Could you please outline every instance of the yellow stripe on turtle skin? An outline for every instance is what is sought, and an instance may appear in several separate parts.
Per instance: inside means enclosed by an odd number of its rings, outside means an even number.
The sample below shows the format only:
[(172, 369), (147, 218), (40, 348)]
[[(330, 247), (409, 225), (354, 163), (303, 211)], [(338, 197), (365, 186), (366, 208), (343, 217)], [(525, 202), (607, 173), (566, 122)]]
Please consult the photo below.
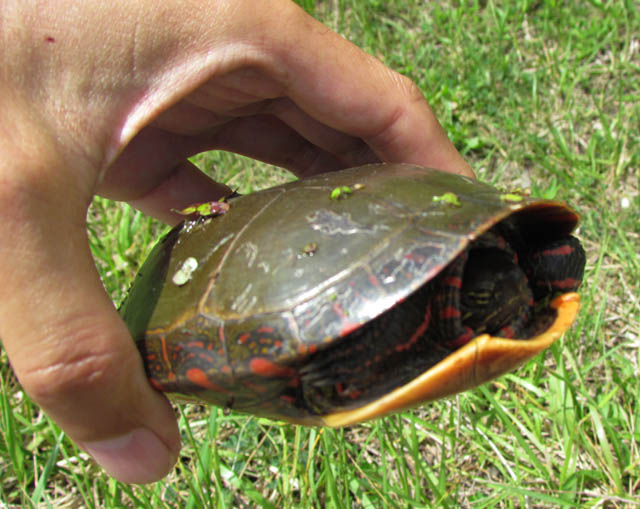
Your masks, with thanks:
[(541, 334), (531, 339), (508, 339), (485, 334), (478, 336), (418, 377), (405, 385), (360, 408), (334, 413), (320, 417), (324, 425), (334, 427), (347, 426), (402, 410), (473, 388), (483, 383), (508, 372), (548, 347), (561, 336), (573, 324), (578, 312), (580, 300), (578, 293), (568, 293), (555, 298), (550, 305), (557, 310), (557, 317), (549, 328)]

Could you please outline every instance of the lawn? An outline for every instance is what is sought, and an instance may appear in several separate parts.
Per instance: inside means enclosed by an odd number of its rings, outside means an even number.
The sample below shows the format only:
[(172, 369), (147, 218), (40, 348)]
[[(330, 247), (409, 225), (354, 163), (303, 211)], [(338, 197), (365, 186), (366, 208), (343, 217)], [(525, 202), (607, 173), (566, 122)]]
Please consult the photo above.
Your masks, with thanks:
[[(304, 428), (194, 405), (177, 406), (184, 446), (176, 469), (165, 481), (147, 486), (125, 486), (104, 475), (21, 391), (3, 355), (0, 370), (0, 507), (345, 507), (640, 507), (640, 291), (640, 143), (640, 9), (636, 1), (570, 2), (547, 0), (417, 2), (412, 0), (303, 0), (302, 5), (325, 24), (418, 83), (452, 139), (484, 182), (529, 189), (533, 195), (565, 200), (578, 210), (582, 219), (577, 233), (588, 254), (580, 317), (563, 339), (516, 371), (477, 389), (397, 415), (341, 430)], [(126, 206), (96, 198), (88, 217), (92, 248), (105, 285), (117, 304), (123, 297), (136, 271), (164, 228)], [(207, 153), (194, 159), (206, 172), (244, 193), (292, 179), (288, 173), (229, 153)]]

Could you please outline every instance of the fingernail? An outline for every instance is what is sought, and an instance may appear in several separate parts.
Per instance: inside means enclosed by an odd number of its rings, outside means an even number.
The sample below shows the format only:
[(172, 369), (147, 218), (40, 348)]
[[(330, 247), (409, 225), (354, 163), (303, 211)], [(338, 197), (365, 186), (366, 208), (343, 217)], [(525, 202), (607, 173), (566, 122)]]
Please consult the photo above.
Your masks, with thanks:
[(81, 447), (112, 476), (122, 482), (129, 483), (143, 484), (159, 480), (169, 472), (175, 463), (176, 455), (160, 440), (156, 434), (146, 428), (140, 428), (121, 436), (107, 440), (81, 443)]

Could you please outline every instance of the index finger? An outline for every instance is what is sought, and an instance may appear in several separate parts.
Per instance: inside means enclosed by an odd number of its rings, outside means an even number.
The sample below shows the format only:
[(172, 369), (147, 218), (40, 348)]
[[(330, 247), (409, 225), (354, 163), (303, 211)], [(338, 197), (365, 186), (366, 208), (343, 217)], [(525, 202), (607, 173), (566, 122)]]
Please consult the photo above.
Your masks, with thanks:
[(336, 130), (363, 139), (382, 161), (414, 163), (470, 176), (474, 173), (450, 141), (418, 87), (410, 79), (393, 71), (299, 9), (300, 21), (291, 24), (298, 30), (274, 32), (281, 35), (274, 46), (279, 64), (273, 67), (274, 79), (284, 85), (287, 94), (303, 111)]

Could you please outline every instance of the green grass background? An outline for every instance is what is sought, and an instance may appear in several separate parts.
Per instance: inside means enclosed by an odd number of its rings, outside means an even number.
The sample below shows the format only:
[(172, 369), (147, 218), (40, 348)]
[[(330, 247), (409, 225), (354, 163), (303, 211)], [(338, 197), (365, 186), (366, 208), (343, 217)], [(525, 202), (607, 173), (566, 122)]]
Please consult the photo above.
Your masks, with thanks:
[[(485, 182), (529, 189), (535, 195), (566, 200), (581, 212), (582, 222), (578, 232), (588, 253), (582, 311), (576, 324), (562, 340), (518, 370), (475, 390), (404, 413), (343, 430), (308, 429), (198, 406), (178, 407), (184, 446), (176, 469), (165, 481), (147, 486), (126, 486), (104, 475), (21, 391), (3, 354), (0, 373), (0, 507), (369, 507), (640, 507), (640, 369), (640, 200), (639, 196), (640, 150), (640, 5), (635, 1), (564, 1), (545, 0), (420, 2), (409, 0), (305, 0), (300, 3), (315, 17), (418, 83), (452, 139)], [(162, 227), (127, 207), (97, 198), (88, 216), (93, 253), (107, 289), (118, 303)], [(287, 172), (225, 153), (209, 153), (195, 159), (212, 175), (245, 193), (291, 179)]]

